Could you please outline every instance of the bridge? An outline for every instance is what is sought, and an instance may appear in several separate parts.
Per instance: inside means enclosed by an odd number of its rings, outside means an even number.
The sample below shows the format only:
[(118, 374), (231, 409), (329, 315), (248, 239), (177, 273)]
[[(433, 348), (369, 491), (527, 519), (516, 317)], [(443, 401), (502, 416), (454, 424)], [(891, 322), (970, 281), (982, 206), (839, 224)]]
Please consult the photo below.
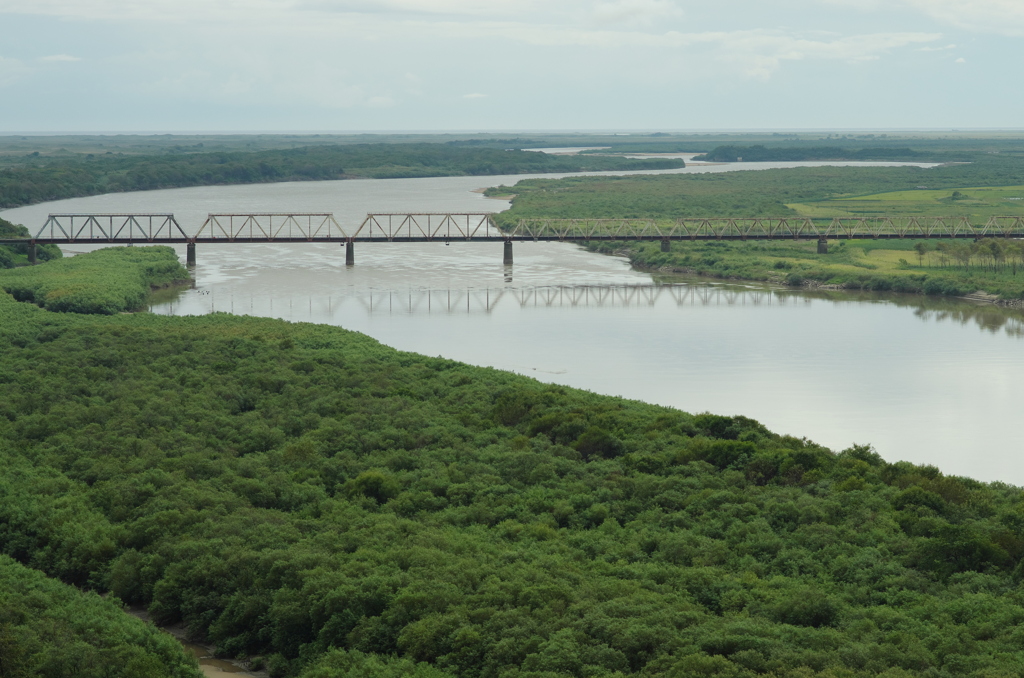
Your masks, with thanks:
[(304, 242), (339, 243), (346, 248), (346, 264), (354, 264), (355, 242), (504, 242), (503, 263), (512, 265), (512, 242), (521, 241), (589, 242), (594, 241), (659, 241), (663, 250), (669, 252), (671, 241), (736, 240), (817, 240), (819, 253), (827, 252), (827, 240), (858, 239), (937, 239), (1024, 238), (1024, 216), (995, 216), (973, 223), (969, 217), (866, 216), (749, 218), (723, 217), (704, 217), (669, 219), (523, 219), (503, 229), (494, 222), (494, 213), (370, 213), (355, 227), (343, 228), (331, 213), (210, 213), (199, 228), (191, 231), (182, 227), (173, 214), (50, 214), (42, 227), (27, 239), (0, 239), (0, 244), (29, 244), (29, 260), (34, 263), (37, 244), (186, 244), (187, 265), (196, 264), (196, 245), (206, 243), (295, 243)]

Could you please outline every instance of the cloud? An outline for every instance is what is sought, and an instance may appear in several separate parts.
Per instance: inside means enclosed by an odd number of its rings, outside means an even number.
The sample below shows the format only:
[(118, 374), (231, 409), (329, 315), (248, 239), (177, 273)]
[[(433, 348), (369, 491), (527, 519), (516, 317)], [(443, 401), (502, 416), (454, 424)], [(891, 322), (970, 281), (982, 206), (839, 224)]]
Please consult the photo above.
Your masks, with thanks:
[(594, 16), (599, 22), (607, 24), (632, 25), (650, 25), (659, 20), (683, 17), (683, 11), (673, 2), (666, 0), (612, 0), (598, 3), (594, 10)]
[(75, 62), (78, 62), (82, 60), (81, 58), (65, 54), (58, 54), (54, 55), (46, 56), (40, 58), (39, 61), (46, 63)]
[(478, 93), (471, 93), (462, 95), (462, 98), (469, 99), (477, 99), (486, 98), (487, 96), (486, 94)]
[(12, 84), (31, 72), (32, 69), (19, 59), (7, 58), (0, 56), (0, 86), (4, 86)]
[(962, 58), (957, 58), (955, 61), (955, 63), (965, 63), (966, 61), (965, 59), (961, 57)]
[(432, 15), (457, 15), (470, 17), (519, 15), (529, 13), (534, 3), (527, 0), (490, 0), (483, 2), (476, 0), (298, 0), (294, 5), (297, 9), (347, 13), (376, 14), (389, 14), (398, 13)]
[(1024, 36), (1024, 4), (1018, 0), (904, 0), (908, 5), (940, 22), (973, 32), (998, 34), (1012, 36)]

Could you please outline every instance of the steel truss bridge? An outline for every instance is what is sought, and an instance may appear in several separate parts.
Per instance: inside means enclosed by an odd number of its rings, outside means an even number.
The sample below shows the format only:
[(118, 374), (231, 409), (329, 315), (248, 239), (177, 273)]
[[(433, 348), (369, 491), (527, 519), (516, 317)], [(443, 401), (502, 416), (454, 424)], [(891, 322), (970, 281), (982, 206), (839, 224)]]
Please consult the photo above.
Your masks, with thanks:
[(733, 240), (818, 240), (819, 252), (827, 251), (827, 240), (858, 239), (937, 239), (1024, 238), (1024, 216), (992, 216), (983, 223), (964, 217), (935, 217), (893, 216), (816, 218), (804, 217), (766, 218), (703, 217), (668, 220), (638, 219), (524, 219), (505, 229), (497, 227), (492, 213), (370, 213), (358, 226), (342, 227), (331, 213), (211, 213), (197, 230), (185, 230), (172, 214), (50, 214), (43, 226), (30, 238), (0, 240), (0, 244), (29, 243), (29, 259), (33, 261), (37, 244), (187, 244), (187, 263), (194, 265), (196, 243), (289, 243), (312, 242), (344, 244), (347, 264), (354, 263), (355, 242), (449, 242), (460, 241), (505, 242), (504, 262), (511, 265), (513, 241), (587, 242), (592, 241), (659, 241), (667, 252), (672, 241)]

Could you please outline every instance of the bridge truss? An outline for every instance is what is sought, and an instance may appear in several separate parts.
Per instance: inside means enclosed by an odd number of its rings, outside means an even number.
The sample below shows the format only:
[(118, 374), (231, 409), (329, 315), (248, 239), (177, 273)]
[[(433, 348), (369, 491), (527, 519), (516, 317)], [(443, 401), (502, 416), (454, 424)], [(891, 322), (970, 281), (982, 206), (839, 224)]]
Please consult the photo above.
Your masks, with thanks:
[(50, 214), (42, 227), (32, 239), (38, 242), (65, 243), (86, 241), (107, 242), (185, 242), (190, 237), (179, 224), (173, 214)]
[[(820, 219), (805, 217), (763, 218), (709, 217), (668, 220), (638, 219), (524, 219), (502, 230), (491, 213), (369, 213), (357, 227), (343, 228), (331, 213), (288, 213), (210, 213), (196, 232), (185, 231), (173, 214), (51, 214), (36, 233), (28, 238), (28, 242), (62, 244), (76, 243), (143, 244), (251, 242), (361, 242), (510, 241), (675, 240), (821, 240), (882, 238), (1024, 238), (1024, 216), (994, 216), (975, 224), (966, 216), (942, 217), (846, 216)], [(23, 242), (27, 239), (8, 239), (1, 242)]]

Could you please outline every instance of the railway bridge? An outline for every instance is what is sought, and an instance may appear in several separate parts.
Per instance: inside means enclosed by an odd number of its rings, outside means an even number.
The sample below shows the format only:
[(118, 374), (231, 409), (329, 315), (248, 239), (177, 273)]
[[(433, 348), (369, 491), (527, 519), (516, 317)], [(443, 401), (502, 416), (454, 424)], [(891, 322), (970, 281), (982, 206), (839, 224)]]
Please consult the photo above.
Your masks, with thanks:
[(370, 213), (357, 225), (343, 228), (332, 213), (225, 213), (209, 214), (198, 228), (185, 229), (172, 214), (143, 213), (107, 214), (50, 214), (41, 228), (27, 238), (0, 240), (0, 244), (28, 244), (30, 262), (35, 263), (38, 244), (185, 244), (187, 265), (196, 265), (196, 244), (225, 243), (338, 243), (346, 248), (346, 265), (355, 264), (355, 243), (394, 242), (504, 242), (503, 263), (513, 264), (513, 241), (589, 242), (594, 241), (659, 241), (663, 250), (668, 252), (672, 241), (817, 240), (819, 253), (827, 252), (828, 240), (859, 239), (937, 239), (1024, 238), (1024, 216), (993, 216), (982, 222), (965, 216), (943, 217), (887, 216), (787, 217), (700, 217), (669, 219), (530, 218), (499, 228), (492, 213)]

